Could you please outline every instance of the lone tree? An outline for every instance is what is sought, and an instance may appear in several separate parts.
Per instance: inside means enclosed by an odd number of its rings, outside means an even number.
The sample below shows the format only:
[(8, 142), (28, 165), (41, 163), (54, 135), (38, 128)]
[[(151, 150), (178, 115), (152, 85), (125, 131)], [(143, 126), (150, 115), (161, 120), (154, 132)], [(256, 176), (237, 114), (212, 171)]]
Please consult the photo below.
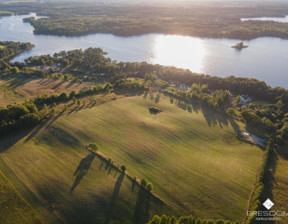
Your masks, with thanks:
[(43, 109), (44, 113), (46, 114), (48, 110), (47, 104), (44, 104)]
[(122, 172), (125, 172), (126, 170), (126, 166), (125, 165), (121, 165), (121, 167), (120, 168)]
[(74, 95), (72, 99), (72, 100), (74, 104), (76, 103), (77, 99)]
[(148, 191), (152, 191), (153, 189), (153, 185), (150, 183), (149, 183), (146, 188)]
[(94, 143), (90, 143), (89, 146), (89, 148), (95, 151), (98, 151), (99, 149), (100, 148), (98, 144)]
[(147, 180), (145, 178), (141, 180), (141, 186), (145, 188), (147, 184)]

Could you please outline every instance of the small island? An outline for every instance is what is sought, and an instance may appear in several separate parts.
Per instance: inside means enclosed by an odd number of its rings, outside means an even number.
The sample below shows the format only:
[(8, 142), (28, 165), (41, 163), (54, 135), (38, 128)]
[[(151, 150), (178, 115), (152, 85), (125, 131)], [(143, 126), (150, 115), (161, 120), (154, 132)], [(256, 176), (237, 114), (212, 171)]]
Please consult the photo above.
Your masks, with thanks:
[(248, 46), (243, 44), (243, 42), (239, 42), (241, 43), (237, 43), (237, 44), (232, 46), (232, 48), (241, 49), (249, 47)]

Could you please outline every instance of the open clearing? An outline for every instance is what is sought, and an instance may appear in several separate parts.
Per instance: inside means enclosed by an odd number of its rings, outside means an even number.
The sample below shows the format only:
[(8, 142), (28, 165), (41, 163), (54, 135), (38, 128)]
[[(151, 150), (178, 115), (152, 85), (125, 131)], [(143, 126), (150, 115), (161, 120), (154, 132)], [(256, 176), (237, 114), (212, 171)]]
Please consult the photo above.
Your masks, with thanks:
[[(10, 180), (19, 180), (37, 198), (28, 197), (26, 190), (18, 190), (47, 221), (75, 223), (85, 222), (104, 223), (111, 217), (110, 223), (137, 223), (137, 219), (157, 214), (168, 213), (172, 211), (179, 215), (189, 214), (203, 218), (221, 218), (241, 221), (245, 215), (249, 196), (252, 190), (260, 160), (262, 150), (256, 146), (242, 142), (237, 139), (235, 131), (245, 130), (243, 125), (230, 120), (223, 115), (206, 110), (201, 110), (194, 105), (187, 105), (183, 102), (172, 100), (166, 96), (144, 95), (119, 99), (88, 109), (84, 109), (71, 114), (56, 118), (28, 133), (10, 137), (0, 143), (0, 165), (12, 171), (5, 174)], [(162, 198), (170, 208), (144, 198), (139, 189), (131, 190), (131, 183), (127, 178), (121, 179), (121, 175), (103, 165), (99, 159), (95, 158), (86, 151), (84, 145), (96, 141), (102, 147), (101, 152), (112, 158), (117, 164), (125, 164), (130, 173), (134, 174), (139, 178), (147, 178), (154, 186), (154, 192)], [(154, 107), (162, 112), (155, 114), (149, 112), (150, 107)]]
[(64, 92), (69, 93), (73, 90), (77, 92), (81, 90), (84, 90), (91, 87), (93, 84), (85, 83), (81, 84), (77, 83), (65, 82), (63, 80), (47, 79), (29, 79), (22, 77), (10, 77), (0, 81), (0, 106), (5, 106), (5, 105), (17, 102), (23, 102), (25, 98), (29, 99), (33, 99), (38, 95), (46, 93), (49, 94), (58, 94)]

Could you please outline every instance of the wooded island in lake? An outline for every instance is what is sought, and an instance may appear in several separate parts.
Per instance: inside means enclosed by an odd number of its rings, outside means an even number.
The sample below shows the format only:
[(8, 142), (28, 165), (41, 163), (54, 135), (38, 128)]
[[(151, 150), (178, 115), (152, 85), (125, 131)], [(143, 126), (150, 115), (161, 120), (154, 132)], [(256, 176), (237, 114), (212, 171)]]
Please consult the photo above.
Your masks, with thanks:
[(246, 45), (245, 46), (243, 42), (239, 42), (241, 43), (237, 43), (237, 44), (232, 46), (232, 48), (240, 49), (249, 47)]

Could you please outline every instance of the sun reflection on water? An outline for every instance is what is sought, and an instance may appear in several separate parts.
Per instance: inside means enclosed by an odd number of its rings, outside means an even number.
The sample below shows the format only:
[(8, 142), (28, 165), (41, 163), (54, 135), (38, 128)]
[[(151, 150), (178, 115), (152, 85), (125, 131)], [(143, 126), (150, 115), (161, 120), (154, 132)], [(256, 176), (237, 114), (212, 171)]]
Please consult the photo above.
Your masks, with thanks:
[[(207, 50), (204, 45), (203, 40), (196, 38), (189, 37), (185, 36), (167, 35), (159, 35), (155, 37), (153, 45), (153, 56), (154, 56), (151, 60), (152, 63), (156, 63), (164, 65), (172, 65), (176, 67), (185, 68), (192, 68), (192, 71), (202, 71), (205, 57), (207, 54)], [(189, 67), (186, 66), (189, 65)]]

